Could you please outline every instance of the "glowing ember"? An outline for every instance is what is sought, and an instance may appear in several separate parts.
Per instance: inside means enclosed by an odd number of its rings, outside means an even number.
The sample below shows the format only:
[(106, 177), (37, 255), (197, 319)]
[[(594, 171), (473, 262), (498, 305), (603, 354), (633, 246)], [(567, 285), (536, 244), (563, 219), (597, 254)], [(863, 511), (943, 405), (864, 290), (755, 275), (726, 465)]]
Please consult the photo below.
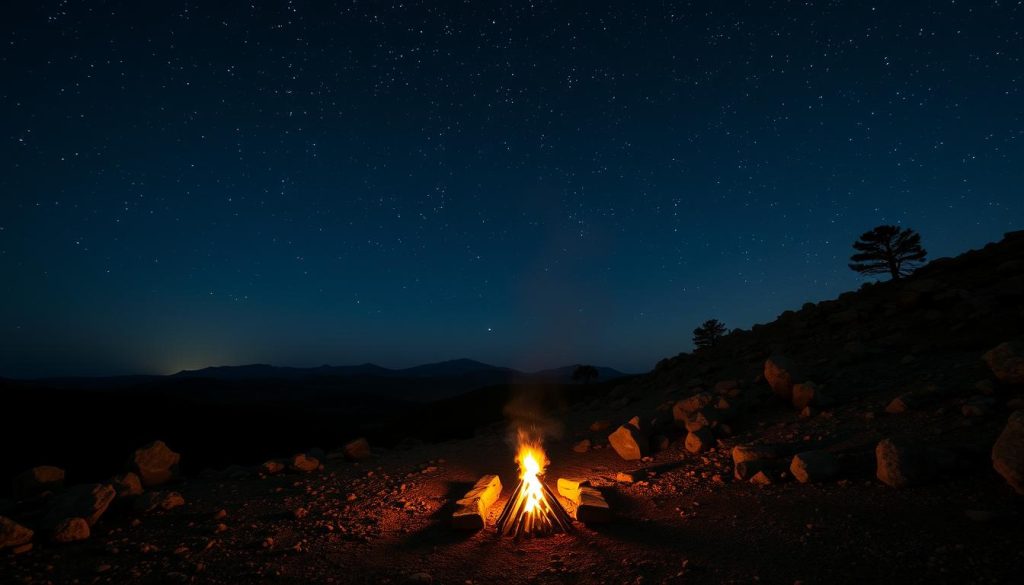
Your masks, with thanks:
[(550, 490), (541, 479), (548, 461), (539, 441), (530, 439), (526, 432), (520, 431), (518, 435), (519, 443), (516, 460), (520, 468), (520, 481), (503, 510), (497, 524), (499, 532), (516, 537), (571, 530), (571, 520), (567, 513)]

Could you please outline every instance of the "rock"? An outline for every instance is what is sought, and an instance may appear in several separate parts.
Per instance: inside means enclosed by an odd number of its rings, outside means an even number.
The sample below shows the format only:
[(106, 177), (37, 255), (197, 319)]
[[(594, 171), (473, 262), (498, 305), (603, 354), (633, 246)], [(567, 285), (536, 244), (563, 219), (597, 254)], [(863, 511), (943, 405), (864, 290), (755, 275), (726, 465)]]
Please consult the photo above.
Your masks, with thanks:
[(876, 477), (885, 484), (895, 488), (902, 488), (919, 483), (928, 476), (927, 463), (921, 449), (896, 444), (892, 439), (883, 439), (876, 447)]
[(644, 455), (644, 447), (647, 442), (641, 435), (639, 417), (633, 417), (630, 421), (619, 427), (616, 431), (609, 435), (608, 440), (612, 447), (621, 458), (628, 461), (641, 459)]
[(48, 491), (53, 491), (62, 487), (65, 477), (65, 471), (59, 467), (45, 465), (32, 468), (16, 476), (13, 481), (12, 492), (15, 499), (24, 499), (33, 497)]
[(820, 391), (815, 383), (810, 381), (799, 383), (792, 385), (792, 404), (797, 410), (801, 410), (806, 407), (820, 402)]
[(135, 510), (139, 512), (148, 512), (159, 509), (166, 511), (185, 505), (185, 501), (182, 495), (177, 492), (161, 492), (149, 492), (136, 499), (134, 503)]
[(714, 446), (714, 437), (709, 429), (705, 428), (694, 432), (689, 432), (686, 437), (684, 444), (686, 450), (692, 453), (699, 453), (707, 450)]
[(368, 458), (372, 455), (369, 443), (365, 438), (360, 437), (344, 445), (343, 450), (347, 459), (354, 461), (364, 460)]
[(801, 418), (810, 418), (814, 416), (817, 412), (810, 406), (806, 406), (800, 411), (799, 416)]
[(611, 422), (607, 420), (599, 420), (592, 423), (589, 428), (591, 432), (601, 432), (611, 427)]
[(761, 485), (769, 485), (773, 483), (772, 478), (763, 471), (759, 471), (751, 476), (749, 481), (754, 484)]
[(110, 481), (115, 491), (117, 499), (121, 499), (141, 495), (144, 490), (139, 476), (133, 472), (128, 472), (117, 475)]
[(60, 543), (70, 543), (88, 539), (90, 535), (90, 528), (89, 523), (83, 518), (75, 517), (73, 518), (68, 518), (58, 523), (53, 532), (52, 537), (52, 541)]
[(766, 463), (774, 459), (779, 455), (775, 448), (764, 445), (737, 445), (732, 450), (732, 456), (734, 463), (734, 477), (738, 480), (744, 480), (748, 479), (766, 466)]
[(789, 359), (781, 355), (773, 355), (766, 360), (764, 366), (764, 377), (771, 387), (774, 393), (779, 397), (788, 402), (792, 402), (792, 392), (793, 384), (799, 380), (799, 376), (794, 366)]
[(738, 396), (739, 385), (738, 381), (734, 379), (730, 380), (723, 380), (716, 383), (714, 387), (715, 393), (732, 397)]
[(485, 475), (479, 479), (471, 490), (461, 499), (456, 502), (456, 508), (452, 517), (452, 524), (454, 528), (461, 530), (481, 530), (485, 525), (488, 511), (490, 507), (498, 498), (503, 488), (498, 475)]
[(110, 504), (117, 496), (113, 486), (109, 484), (86, 484), (67, 489), (54, 497), (44, 518), (43, 525), (47, 527), (54, 527), (67, 518), (82, 517), (92, 526), (105, 513)]
[(296, 472), (305, 473), (309, 473), (318, 469), (320, 464), (317, 459), (305, 454), (298, 454), (293, 456), (289, 462), (289, 469)]
[(678, 401), (673, 407), (673, 416), (675, 420), (680, 421), (697, 412), (713, 404), (714, 399), (712, 395), (705, 392), (702, 392)]
[(1014, 488), (1018, 494), (1024, 495), (1024, 410), (1016, 410), (1010, 415), (1007, 423), (994, 445), (991, 454), (994, 469)]
[(633, 473), (629, 472), (616, 472), (615, 482), (631, 484), (635, 482), (635, 478)]
[(572, 448), (574, 452), (580, 453), (584, 453), (590, 450), (591, 446), (591, 441), (588, 439), (583, 439), (574, 444)]
[(285, 466), (280, 460), (269, 460), (260, 465), (260, 471), (267, 475), (275, 475), (285, 470)]
[(172, 479), (177, 475), (180, 455), (172, 450), (163, 442), (158, 440), (134, 451), (132, 461), (133, 469), (138, 475), (142, 483), (146, 487), (158, 486)]
[(0, 516), (0, 550), (8, 548), (14, 548), (23, 546), (31, 542), (34, 535), (33, 531), (5, 517)]
[(885, 408), (885, 412), (889, 414), (901, 414), (910, 410), (913, 404), (913, 396), (908, 393), (904, 393), (893, 399)]
[(706, 428), (712, 428), (715, 424), (716, 421), (705, 412), (697, 412), (697, 413), (686, 415), (682, 420), (683, 425), (688, 432), (696, 432)]
[(801, 483), (818, 482), (832, 479), (839, 474), (839, 464), (831, 453), (819, 450), (800, 453), (793, 457), (790, 467), (791, 474)]
[(1001, 344), (984, 354), (983, 359), (989, 367), (996, 378), (1001, 382), (1009, 384), (1024, 384), (1024, 343), (1018, 342), (1007, 342)]

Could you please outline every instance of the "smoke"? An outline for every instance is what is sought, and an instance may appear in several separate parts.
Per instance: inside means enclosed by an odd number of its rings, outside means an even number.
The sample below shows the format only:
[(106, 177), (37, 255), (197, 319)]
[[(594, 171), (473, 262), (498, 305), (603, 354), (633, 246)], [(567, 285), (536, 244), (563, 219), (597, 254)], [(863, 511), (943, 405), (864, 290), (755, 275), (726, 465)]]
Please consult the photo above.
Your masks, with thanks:
[(521, 444), (540, 446), (548, 439), (560, 439), (564, 433), (564, 427), (560, 421), (549, 415), (565, 407), (565, 402), (555, 387), (549, 387), (529, 385), (514, 387), (512, 396), (504, 408), (504, 414), (508, 422), (507, 442), (514, 450)]

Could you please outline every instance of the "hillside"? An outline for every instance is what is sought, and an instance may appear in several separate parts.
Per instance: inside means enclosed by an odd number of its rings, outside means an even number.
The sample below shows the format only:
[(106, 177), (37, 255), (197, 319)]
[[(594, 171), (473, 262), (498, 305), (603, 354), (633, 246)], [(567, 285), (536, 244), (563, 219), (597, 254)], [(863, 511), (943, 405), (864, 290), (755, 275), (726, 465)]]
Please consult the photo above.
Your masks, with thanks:
[[(160, 456), (170, 479), (102, 506), (87, 538), (69, 544), (52, 542), (59, 532), (47, 525), (68, 488), (0, 504), (0, 513), (36, 531), (35, 540), (0, 562), (0, 580), (69, 582), (304, 583), (713, 583), (1015, 582), (1024, 566), (1019, 530), (1024, 463), (1024, 352), (1014, 342), (1024, 333), (1024, 232), (1015, 232), (983, 249), (933, 262), (903, 281), (866, 284), (858, 291), (782, 314), (773, 322), (729, 334), (711, 349), (664, 359), (653, 372), (623, 381), (591, 385), (494, 387), (412, 408), (396, 423), (377, 429), (383, 437), (430, 429), (421, 437), (439, 442), (404, 441), (386, 448), (357, 441), (333, 451), (313, 449), (280, 459), (174, 476), (166, 453)], [(511, 431), (528, 424), (543, 428), (549, 465), (544, 480), (552, 486), (559, 477), (583, 480), (606, 500), (612, 516), (608, 523), (576, 522), (572, 533), (516, 542), (497, 536), (492, 527), (517, 478)], [(476, 532), (457, 531), (451, 521), (458, 502), (483, 474), (499, 474), (505, 490), (481, 515), (487, 526)], [(219, 444), (181, 446), (181, 468)], [(353, 437), (352, 427), (336, 425), (337, 445)], [(563, 494), (562, 504), (575, 513), (579, 505)], [(88, 498), (82, 514), (97, 512)]]

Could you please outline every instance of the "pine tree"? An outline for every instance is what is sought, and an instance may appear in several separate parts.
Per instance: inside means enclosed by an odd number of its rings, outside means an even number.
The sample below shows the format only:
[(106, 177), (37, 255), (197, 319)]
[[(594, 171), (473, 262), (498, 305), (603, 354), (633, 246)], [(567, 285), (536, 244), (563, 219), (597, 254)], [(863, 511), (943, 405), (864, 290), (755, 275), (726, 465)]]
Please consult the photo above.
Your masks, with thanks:
[(894, 280), (911, 274), (916, 267), (925, 261), (927, 252), (921, 245), (920, 234), (909, 228), (902, 229), (894, 225), (882, 225), (862, 234), (853, 246), (857, 253), (852, 256), (849, 268), (862, 274), (882, 274), (889, 273)]
[(728, 331), (724, 324), (716, 319), (711, 319), (706, 321), (699, 327), (693, 330), (693, 342), (697, 350), (708, 348), (714, 346), (718, 340)]

